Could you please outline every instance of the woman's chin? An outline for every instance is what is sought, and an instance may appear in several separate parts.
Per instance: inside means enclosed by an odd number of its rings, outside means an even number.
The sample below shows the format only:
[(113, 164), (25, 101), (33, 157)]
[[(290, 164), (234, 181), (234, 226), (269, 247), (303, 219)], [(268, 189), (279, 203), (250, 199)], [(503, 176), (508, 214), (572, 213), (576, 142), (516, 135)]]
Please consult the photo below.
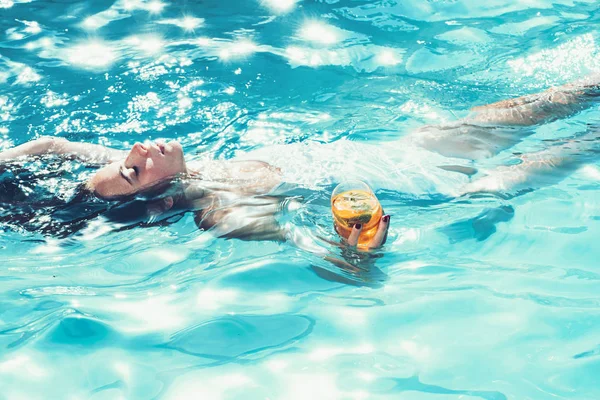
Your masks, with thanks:
[(181, 144), (177, 141), (171, 141), (167, 143), (167, 147), (171, 149), (171, 151), (175, 151), (181, 153), (183, 153), (183, 150)]

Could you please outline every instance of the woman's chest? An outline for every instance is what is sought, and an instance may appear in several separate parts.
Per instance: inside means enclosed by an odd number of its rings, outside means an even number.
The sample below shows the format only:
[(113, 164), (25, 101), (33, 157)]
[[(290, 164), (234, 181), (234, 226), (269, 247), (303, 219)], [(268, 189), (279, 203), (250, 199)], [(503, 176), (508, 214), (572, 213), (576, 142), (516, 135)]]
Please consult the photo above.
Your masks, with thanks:
[(267, 194), (281, 183), (282, 179), (282, 174), (280, 169), (262, 161), (248, 160), (250, 161), (216, 161), (205, 165), (201, 171), (203, 179), (206, 181), (217, 182), (229, 188), (233, 192), (242, 195), (254, 196)]

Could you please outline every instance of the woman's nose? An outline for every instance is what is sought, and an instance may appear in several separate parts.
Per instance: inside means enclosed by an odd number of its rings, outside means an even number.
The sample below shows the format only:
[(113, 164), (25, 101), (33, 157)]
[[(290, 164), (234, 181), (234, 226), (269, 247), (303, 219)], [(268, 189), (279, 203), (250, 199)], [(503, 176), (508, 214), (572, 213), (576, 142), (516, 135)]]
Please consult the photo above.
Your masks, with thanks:
[(141, 155), (146, 155), (148, 151), (148, 147), (145, 145), (141, 143), (137, 142), (138, 143), (135, 143), (132, 149), (135, 152)]
[(141, 160), (142, 160), (148, 156), (148, 150), (146, 146), (140, 143), (135, 143), (125, 160), (125, 166), (130, 167), (134, 165), (139, 164)]

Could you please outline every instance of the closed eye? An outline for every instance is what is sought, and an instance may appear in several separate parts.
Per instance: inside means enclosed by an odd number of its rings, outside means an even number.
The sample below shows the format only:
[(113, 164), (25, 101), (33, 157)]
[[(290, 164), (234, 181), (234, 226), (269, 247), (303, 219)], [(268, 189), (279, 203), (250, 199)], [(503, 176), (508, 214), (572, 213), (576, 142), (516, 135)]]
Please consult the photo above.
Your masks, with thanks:
[(121, 165), (120, 169), (119, 167), (119, 172), (122, 178), (126, 180), (129, 184), (133, 186), (133, 182), (130, 177), (125, 174), (123, 165)]

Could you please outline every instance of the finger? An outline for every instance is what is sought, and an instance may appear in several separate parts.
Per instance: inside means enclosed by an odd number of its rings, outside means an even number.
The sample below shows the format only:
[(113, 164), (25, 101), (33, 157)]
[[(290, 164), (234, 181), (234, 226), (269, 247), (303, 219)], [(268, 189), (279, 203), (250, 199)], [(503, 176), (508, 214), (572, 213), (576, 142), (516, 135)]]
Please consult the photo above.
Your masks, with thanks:
[(376, 248), (382, 246), (385, 242), (387, 238), (387, 235), (390, 223), (390, 215), (384, 215), (381, 219), (376, 233), (373, 238), (369, 244), (369, 248)]
[(330, 262), (339, 268), (349, 272), (353, 272), (356, 273), (361, 271), (360, 269), (351, 264), (344, 260), (329, 256), (325, 256), (324, 259)]
[(356, 246), (358, 243), (359, 237), (362, 230), (362, 224), (358, 223), (359, 224), (355, 224), (347, 240), (349, 246)]

